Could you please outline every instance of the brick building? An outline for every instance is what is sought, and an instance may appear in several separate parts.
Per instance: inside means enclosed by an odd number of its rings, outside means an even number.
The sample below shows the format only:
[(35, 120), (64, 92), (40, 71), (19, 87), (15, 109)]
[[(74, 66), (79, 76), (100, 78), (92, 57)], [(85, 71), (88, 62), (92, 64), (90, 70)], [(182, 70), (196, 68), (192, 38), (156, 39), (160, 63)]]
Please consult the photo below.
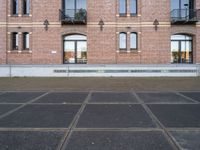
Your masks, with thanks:
[(200, 0), (109, 0), (0, 0), (0, 64), (66, 64), (73, 63), (80, 64), (84, 63), (91, 64), (155, 64), (188, 63), (200, 63), (200, 23), (198, 23), (200, 16)]

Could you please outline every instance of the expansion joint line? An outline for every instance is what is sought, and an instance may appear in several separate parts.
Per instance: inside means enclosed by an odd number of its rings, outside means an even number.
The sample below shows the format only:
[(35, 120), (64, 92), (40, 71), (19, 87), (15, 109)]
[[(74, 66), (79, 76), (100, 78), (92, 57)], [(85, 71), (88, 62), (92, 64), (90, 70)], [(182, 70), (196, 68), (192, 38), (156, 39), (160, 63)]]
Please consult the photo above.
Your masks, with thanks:
[(68, 130), (61, 141), (57, 148), (57, 150), (64, 150), (68, 143), (70, 137), (73, 131), (73, 130), (76, 126), (80, 117), (80, 116), (84, 110), (91, 96), (92, 92), (90, 91), (87, 96), (83, 103), (82, 104), (79, 110), (76, 114), (73, 120), (68, 129)]
[(137, 99), (140, 103), (147, 113), (151, 118), (154, 123), (160, 128), (163, 130), (164, 135), (170, 144), (173, 148), (175, 150), (181, 150), (181, 148), (179, 144), (175, 142), (167, 129), (158, 119), (152, 112), (149, 108), (140, 98), (133, 90), (132, 93)]
[(1, 119), (13, 113), (26, 106), (29, 104), (30, 104), (36, 101), (46, 95), (50, 93), (48, 92), (47, 92), (43, 94), (25, 103), (16, 108), (11, 110), (12, 111), (9, 111), (6, 113), (2, 115), (0, 115), (0, 119)]

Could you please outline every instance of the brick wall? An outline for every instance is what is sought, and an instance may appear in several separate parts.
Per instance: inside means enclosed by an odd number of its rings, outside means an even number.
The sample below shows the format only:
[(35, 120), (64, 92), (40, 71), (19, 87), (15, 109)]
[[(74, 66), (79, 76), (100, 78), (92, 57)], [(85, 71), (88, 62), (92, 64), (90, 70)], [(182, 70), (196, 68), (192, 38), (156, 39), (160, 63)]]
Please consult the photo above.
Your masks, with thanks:
[[(200, 63), (200, 26), (193, 25), (187, 26), (183, 25), (177, 26), (170, 24), (170, 0), (138, 0), (138, 15), (130, 17), (130, 12), (128, 6), (128, 13), (126, 17), (119, 17), (118, 0), (100, 0), (96, 1), (92, 0), (87, 0), (87, 25), (61, 25), (59, 18), (59, 10), (62, 6), (61, 0), (30, 0), (31, 3), (30, 16), (22, 16), (22, 5), (21, 0), (19, 0), (19, 16), (17, 17), (11, 15), (11, 0), (0, 0), (0, 50), (0, 64), (63, 64), (63, 36), (75, 33), (87, 35), (88, 59), (88, 64), (122, 64), (126, 63), (131, 64), (169, 64), (171, 60), (170, 39), (171, 35), (178, 33), (185, 33), (193, 35), (194, 39), (194, 59), (195, 63)], [(19, 41), (20, 45), (19, 51), (12, 52), (11, 47), (11, 32), (16, 32), (20, 33)], [(126, 52), (119, 51), (119, 32), (127, 32), (127, 44), (128, 48)], [(22, 38), (21, 34), (24, 32), (30, 32), (30, 51), (22, 51)], [(137, 51), (130, 51), (130, 32), (137, 32), (138, 36), (138, 47)], [(154, 30), (153, 22), (156, 18), (160, 23), (157, 31)], [(50, 24), (47, 32), (44, 28), (43, 22), (47, 18)], [(101, 18), (105, 24), (102, 32), (98, 24)], [(196, 0), (196, 7), (200, 9), (200, 1)], [(128, 4), (131, 2), (128, 0)]]

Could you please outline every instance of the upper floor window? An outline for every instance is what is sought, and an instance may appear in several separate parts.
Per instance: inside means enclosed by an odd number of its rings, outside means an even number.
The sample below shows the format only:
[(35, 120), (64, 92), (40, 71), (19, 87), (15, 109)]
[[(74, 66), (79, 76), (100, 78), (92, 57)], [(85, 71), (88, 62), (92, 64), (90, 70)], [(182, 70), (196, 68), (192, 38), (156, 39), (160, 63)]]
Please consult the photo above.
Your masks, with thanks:
[(127, 34), (123, 32), (119, 34), (119, 49), (123, 49), (121, 50), (126, 49), (127, 49)]
[(23, 32), (23, 49), (25, 50), (29, 50), (30, 46), (30, 41), (29, 43), (30, 39), (29, 33), (25, 32), (24, 34)]
[(12, 14), (14, 15), (18, 15), (18, 0), (12, 0)]
[(23, 0), (23, 14), (25, 15), (29, 15), (30, 13), (30, 0)]
[(14, 50), (18, 50), (19, 44), (18, 39), (19, 41), (19, 37), (18, 33), (14, 32), (13, 34), (12, 32), (12, 49)]
[(77, 16), (78, 14), (79, 16), (79, 12), (83, 10), (86, 10), (86, 0), (63, 0), (63, 6), (64, 14), (68, 16), (73, 18)]
[(130, 0), (130, 11), (131, 15), (136, 15), (137, 13), (137, 0)]
[(119, 0), (119, 12), (120, 16), (125, 16), (127, 12), (127, 0)]
[(137, 49), (137, 33), (131, 33), (130, 36), (130, 49), (134, 50)]

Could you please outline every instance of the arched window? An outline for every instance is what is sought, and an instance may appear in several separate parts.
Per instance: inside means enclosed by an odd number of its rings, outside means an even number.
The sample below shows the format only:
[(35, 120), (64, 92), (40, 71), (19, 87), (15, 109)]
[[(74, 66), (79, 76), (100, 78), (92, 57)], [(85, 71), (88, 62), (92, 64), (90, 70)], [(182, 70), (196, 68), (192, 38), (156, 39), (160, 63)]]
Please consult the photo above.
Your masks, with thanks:
[(127, 34), (123, 32), (119, 34), (119, 49), (124, 50), (122, 49), (126, 50), (127, 48)]
[(134, 32), (130, 34), (130, 49), (132, 50), (136, 50), (137, 48), (137, 33), (134, 33)]
[(174, 63), (193, 63), (193, 44), (192, 40), (193, 40), (192, 36), (181, 34), (175, 34), (177, 35), (172, 35), (171, 38), (171, 62)]
[(69, 35), (64, 37), (64, 63), (67, 64), (71, 64), (69, 63), (76, 64), (83, 64), (87, 63), (87, 37), (83, 35), (73, 34), (75, 35)]
[(127, 12), (127, 0), (119, 0), (119, 12), (120, 16), (125, 16)]

